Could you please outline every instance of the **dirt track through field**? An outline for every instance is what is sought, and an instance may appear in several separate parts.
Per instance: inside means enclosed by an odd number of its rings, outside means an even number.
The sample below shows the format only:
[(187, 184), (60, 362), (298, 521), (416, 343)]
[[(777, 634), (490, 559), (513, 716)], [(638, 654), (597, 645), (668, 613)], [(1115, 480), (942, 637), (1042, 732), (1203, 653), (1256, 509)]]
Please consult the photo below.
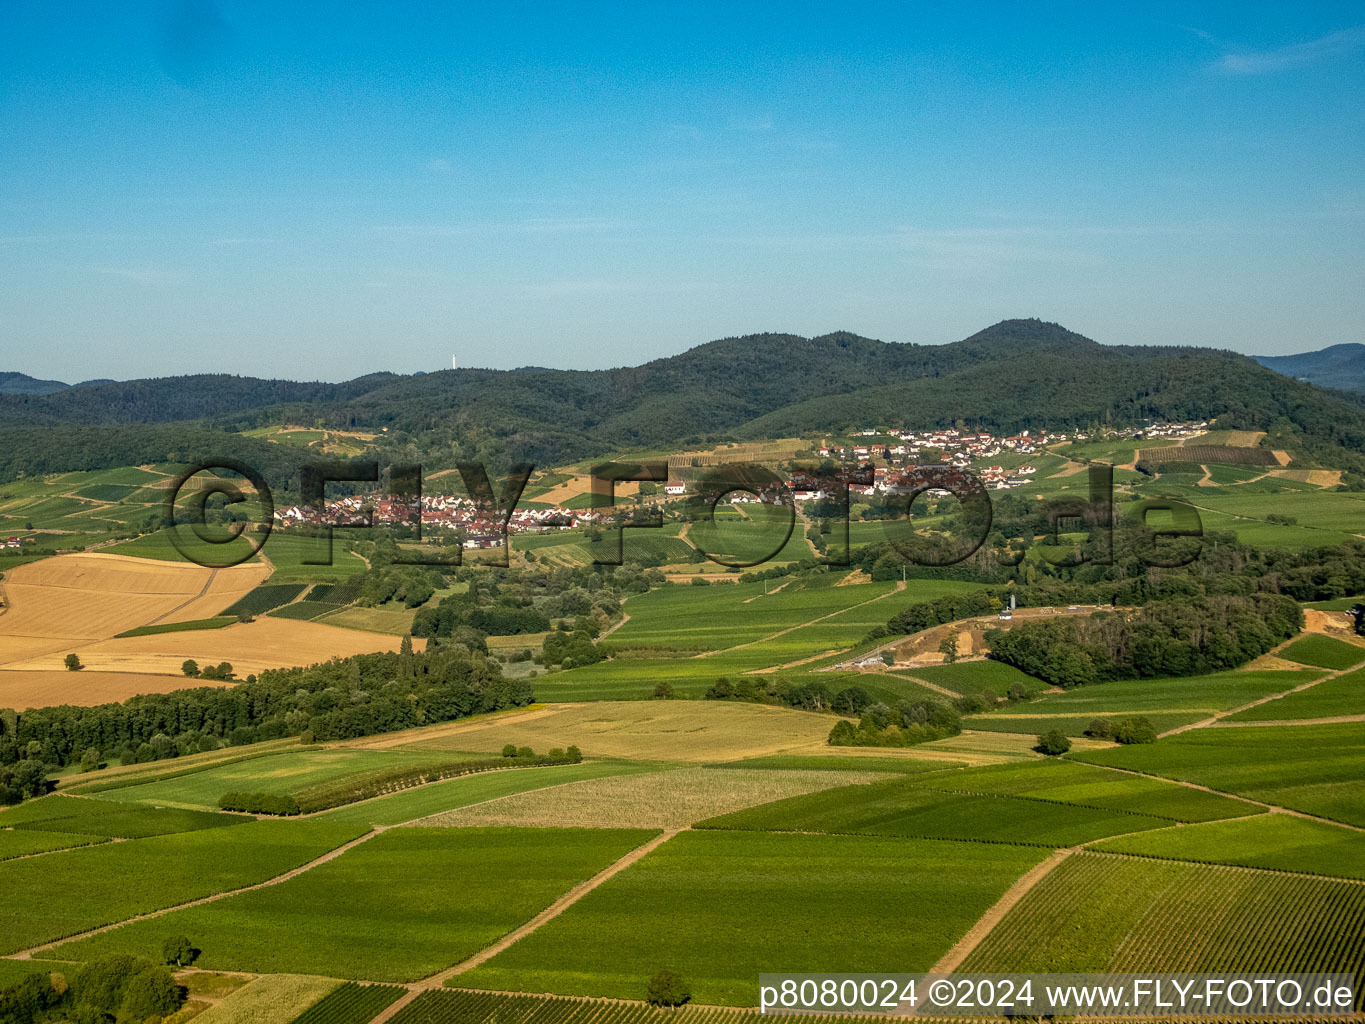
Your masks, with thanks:
[(952, 973), (1021, 899), (1054, 869), (1079, 848), (1058, 849), (1015, 881), (994, 905), (987, 909), (968, 931), (929, 971), (934, 974)]
[(479, 966), (552, 920), (599, 886), (646, 856), (662, 844), (677, 835), (683, 829), (668, 829), (631, 851), (595, 875), (574, 887), (529, 921), (471, 957), (454, 966), (413, 984), (405, 995), (372, 1020), (371, 1024), (381, 1024), (389, 1020), (423, 991), (441, 988), (447, 980)]
[(1266, 808), (1268, 812), (1289, 815), (1365, 834), (1365, 827), (1358, 826), (1263, 801), (1243, 794), (1227, 791), (1188, 781), (1111, 765), (1102, 765), (1105, 769), (1146, 778), (1151, 778), (1199, 791), (1225, 797), (1229, 797)]
[(906, 585), (905, 581), (897, 581), (895, 589), (876, 596), (865, 601), (789, 627), (752, 641), (726, 648), (703, 652), (693, 657), (704, 658), (748, 648), (780, 637), (795, 631), (881, 600), (905, 589)]
[[(1222, 719), (1311, 688), (1323, 682), (1339, 677), (1355, 670), (1361, 664), (1357, 662), (1346, 668), (1333, 671), (1285, 691), (1265, 696), (1240, 706), (1223, 711), (1216, 712), (1209, 718), (1173, 728), (1159, 734), (1159, 738), (1165, 738), (1198, 728), (1219, 726), (1263, 724), (1265, 723), (1222, 723)], [(1354, 720), (1356, 716), (1345, 716), (1346, 721)], [(1365, 659), (1365, 650), (1361, 650), (1362, 659)]]
[(261, 882), (213, 894), (194, 900), (135, 916), (45, 943), (10, 955), (14, 959), (27, 959), (66, 943), (90, 938), (129, 924), (161, 917), (176, 911), (195, 907), (218, 901), (239, 894), (278, 885), (337, 858), (349, 850), (379, 835), (385, 828), (379, 827), (324, 854), (294, 869)]
[(1365, 722), (1365, 714), (1355, 714), (1293, 720), (1275, 720), (1236, 722), (1219, 721), (1210, 727), (1224, 728), (1279, 727), (1342, 724)]

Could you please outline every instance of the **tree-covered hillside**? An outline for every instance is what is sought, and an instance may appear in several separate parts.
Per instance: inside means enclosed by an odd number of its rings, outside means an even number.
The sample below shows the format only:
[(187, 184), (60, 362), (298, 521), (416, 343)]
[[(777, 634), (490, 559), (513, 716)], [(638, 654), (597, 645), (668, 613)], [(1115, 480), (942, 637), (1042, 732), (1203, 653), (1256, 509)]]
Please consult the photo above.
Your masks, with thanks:
[[(1188, 347), (1106, 347), (1049, 322), (1010, 319), (956, 343), (938, 346), (884, 343), (841, 332), (810, 339), (776, 333), (721, 340), (638, 366), (595, 371), (466, 369), (405, 376), (378, 374), (340, 384), (300, 383), (221, 376), (201, 376), (105, 384), (41, 396), (0, 396), (0, 427), (44, 426), (52, 448), (65, 426), (195, 421), (218, 430), (234, 431), (284, 421), (384, 432), (384, 451), (422, 459), (468, 457), (555, 465), (620, 450), (680, 448), (717, 440), (774, 437), (871, 425), (918, 428), (962, 424), (1003, 432), (1040, 427), (1056, 428), (1219, 417), (1221, 426), (1272, 431), (1278, 445), (1331, 454), (1330, 465), (1365, 470), (1365, 408), (1351, 397), (1292, 380), (1236, 353)], [(0, 474), (40, 471), (9, 458), (0, 462)], [(88, 467), (58, 464), (42, 459), (45, 470)]]

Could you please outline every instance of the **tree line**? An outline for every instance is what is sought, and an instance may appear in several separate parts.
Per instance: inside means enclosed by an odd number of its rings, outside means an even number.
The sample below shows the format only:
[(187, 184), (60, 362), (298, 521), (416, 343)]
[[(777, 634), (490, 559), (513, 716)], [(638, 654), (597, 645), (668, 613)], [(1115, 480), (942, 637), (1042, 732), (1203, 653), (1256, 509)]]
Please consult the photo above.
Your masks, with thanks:
[(0, 794), (11, 802), (24, 795), (12, 782), (46, 767), (55, 768), (114, 756), (126, 764), (294, 735), (309, 740), (343, 739), (398, 730), (529, 704), (535, 699), (530, 681), (503, 678), (497, 663), (462, 645), (432, 642), (427, 651), (415, 653), (406, 636), (399, 652), (358, 655), (305, 667), (268, 670), (232, 688), (201, 688), (146, 695), (94, 707), (53, 706), (0, 715), (0, 763), (10, 773), (10, 787)]

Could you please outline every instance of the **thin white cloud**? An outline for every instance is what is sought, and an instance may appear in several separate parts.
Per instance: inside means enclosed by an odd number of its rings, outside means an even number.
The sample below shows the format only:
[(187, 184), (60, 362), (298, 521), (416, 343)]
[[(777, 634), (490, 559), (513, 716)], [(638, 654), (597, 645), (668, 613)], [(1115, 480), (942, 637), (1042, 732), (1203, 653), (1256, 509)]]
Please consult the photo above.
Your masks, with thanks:
[(1236, 50), (1224, 54), (1214, 65), (1216, 70), (1229, 75), (1254, 75), (1271, 74), (1307, 66), (1321, 61), (1353, 54), (1365, 46), (1365, 25), (1357, 25), (1308, 41), (1268, 50)]
[(448, 237), (549, 234), (598, 232), (620, 227), (619, 223), (601, 218), (584, 217), (580, 218), (529, 218), (524, 220), (507, 222), (456, 224), (416, 223), (379, 225), (374, 228), (379, 233), (402, 237)]

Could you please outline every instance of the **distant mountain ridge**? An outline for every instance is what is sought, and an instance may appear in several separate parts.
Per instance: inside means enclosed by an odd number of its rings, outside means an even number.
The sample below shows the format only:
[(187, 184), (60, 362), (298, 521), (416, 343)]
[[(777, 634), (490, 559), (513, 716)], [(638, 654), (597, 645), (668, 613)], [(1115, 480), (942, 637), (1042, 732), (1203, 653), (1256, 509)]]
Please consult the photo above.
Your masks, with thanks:
[(1365, 344), (1345, 343), (1310, 352), (1280, 356), (1253, 356), (1257, 362), (1287, 376), (1327, 388), (1365, 392)]
[(0, 395), (47, 395), (68, 389), (70, 385), (60, 381), (50, 380), (41, 380), (22, 373), (14, 372), (0, 372)]
[(1204, 348), (1169, 346), (1105, 346), (1054, 323), (1019, 319), (1000, 322), (960, 341), (942, 345), (881, 342), (843, 331), (811, 338), (783, 333), (724, 338), (636, 366), (587, 371), (525, 367), (517, 370), (455, 369), (408, 375), (380, 373), (337, 384), (204, 375), (100, 384), (45, 395), (0, 395), (0, 428), (37, 430), (50, 457), (24, 462), (25, 473), (61, 463), (60, 430), (118, 425), (119, 457), (127, 458), (142, 430), (150, 440), (144, 461), (161, 461), (175, 430), (152, 429), (156, 424), (232, 432), (284, 422), (372, 432), (385, 453), (407, 459), (464, 458), (557, 465), (633, 450), (679, 450), (719, 442), (829, 433), (870, 426), (922, 428), (959, 425), (1007, 433), (1029, 428), (1084, 428), (1095, 424), (1138, 425), (1155, 420), (1218, 419), (1226, 427), (1271, 431), (1277, 447), (1334, 448), (1330, 464), (1365, 473), (1365, 400), (1296, 381), (1238, 353)]

